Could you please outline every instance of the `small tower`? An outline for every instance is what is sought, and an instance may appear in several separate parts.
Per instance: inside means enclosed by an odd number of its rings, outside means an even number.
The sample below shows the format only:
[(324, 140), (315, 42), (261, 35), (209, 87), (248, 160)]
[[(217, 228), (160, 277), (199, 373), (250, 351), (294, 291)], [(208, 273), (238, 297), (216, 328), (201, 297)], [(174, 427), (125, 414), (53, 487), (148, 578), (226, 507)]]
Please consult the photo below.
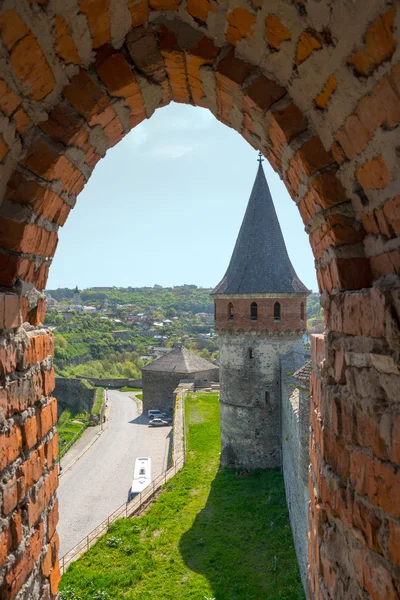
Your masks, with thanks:
[(73, 297), (73, 301), (75, 305), (81, 304), (81, 300), (80, 293), (78, 287), (77, 285), (74, 291)]
[(293, 351), (303, 351), (301, 339), (306, 327), (306, 299), (309, 292), (297, 276), (290, 261), (261, 162), (261, 153), (257, 174), (244, 218), (228, 268), (223, 279), (212, 292), (215, 306), (215, 329), (219, 336), (220, 356), (220, 374), (221, 440), (222, 444), (221, 465), (228, 466), (254, 468), (272, 468), (281, 466), (281, 410), (280, 367), (281, 357)]

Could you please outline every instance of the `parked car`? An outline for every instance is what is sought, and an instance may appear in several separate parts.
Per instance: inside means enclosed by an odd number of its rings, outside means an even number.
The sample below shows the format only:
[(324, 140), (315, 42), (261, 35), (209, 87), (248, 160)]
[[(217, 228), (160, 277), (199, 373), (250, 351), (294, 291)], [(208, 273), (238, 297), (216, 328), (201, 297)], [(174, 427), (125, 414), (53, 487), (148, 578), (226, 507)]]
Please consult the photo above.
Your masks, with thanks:
[(170, 424), (170, 420), (163, 419), (155, 417), (150, 421), (149, 426), (150, 427), (169, 426)]
[(161, 418), (165, 417), (167, 415), (161, 411), (157, 409), (151, 409), (149, 410), (148, 411), (148, 416), (149, 420), (153, 419), (154, 417)]
[(149, 421), (153, 420), (155, 418), (167, 419), (168, 417), (166, 413), (161, 412), (157, 412), (155, 415), (154, 413), (149, 415)]

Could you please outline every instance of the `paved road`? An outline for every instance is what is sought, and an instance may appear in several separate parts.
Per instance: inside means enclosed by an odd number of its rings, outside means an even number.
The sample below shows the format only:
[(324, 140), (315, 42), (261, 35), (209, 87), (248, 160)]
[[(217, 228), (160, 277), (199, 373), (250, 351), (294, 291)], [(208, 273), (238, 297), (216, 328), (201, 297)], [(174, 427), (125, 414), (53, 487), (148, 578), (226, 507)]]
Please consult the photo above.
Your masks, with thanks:
[(58, 527), (60, 539), (60, 557), (66, 553), (114, 511), (126, 501), (128, 492), (132, 482), (135, 459), (140, 456), (148, 456), (152, 458), (152, 477), (154, 478), (166, 468), (171, 430), (171, 427), (149, 428), (147, 417), (139, 414), (137, 404), (128, 393), (108, 390), (108, 400), (110, 411), (110, 418), (107, 429), (96, 442), (72, 468), (61, 476), (58, 493), (60, 509), (60, 521)]

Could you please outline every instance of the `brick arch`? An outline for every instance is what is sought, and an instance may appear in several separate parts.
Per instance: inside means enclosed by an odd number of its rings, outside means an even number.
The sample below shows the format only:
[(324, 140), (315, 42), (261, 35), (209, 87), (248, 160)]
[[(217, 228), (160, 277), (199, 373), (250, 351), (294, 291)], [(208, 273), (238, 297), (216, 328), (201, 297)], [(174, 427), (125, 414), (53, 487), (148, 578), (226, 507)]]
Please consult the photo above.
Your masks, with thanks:
[[(328, 336), (313, 338), (314, 373), (312, 377), (309, 578), (309, 596), (318, 598), (377, 597), (376, 580), (371, 573), (378, 568), (387, 598), (396, 598), (399, 514), (389, 496), (400, 489), (398, 474), (400, 422), (396, 407), (399, 300), (398, 272), (400, 263), (397, 240), (399, 231), (398, 137), (400, 78), (397, 5), (383, 0), (361, 4), (340, 0), (330, 7), (310, 1), (262, 3), (255, 0), (220, 4), (212, 0), (128, 0), (121, 2), (79, 0), (66, 6), (44, 0), (31, 0), (17, 11), (6, 7), (0, 13), (1, 64), (0, 97), (0, 191), (3, 197), (0, 218), (0, 283), (3, 287), (0, 316), (4, 328), (0, 406), (8, 420), (0, 439), (5, 451), (2, 512), (9, 523), (2, 533), (1, 565), (10, 553), (3, 593), (14, 598), (37, 561), (43, 562), (41, 588), (55, 594), (58, 580), (54, 523), (56, 518), (52, 384), (52, 337), (34, 330), (15, 336), (22, 321), (36, 325), (43, 321), (45, 308), (42, 295), (59, 231), (98, 160), (134, 126), (171, 101), (208, 107), (219, 120), (238, 131), (254, 148), (262, 151), (283, 179), (301, 214), (313, 249), (320, 289), (323, 294)], [(20, 520), (33, 528), (21, 542)]]

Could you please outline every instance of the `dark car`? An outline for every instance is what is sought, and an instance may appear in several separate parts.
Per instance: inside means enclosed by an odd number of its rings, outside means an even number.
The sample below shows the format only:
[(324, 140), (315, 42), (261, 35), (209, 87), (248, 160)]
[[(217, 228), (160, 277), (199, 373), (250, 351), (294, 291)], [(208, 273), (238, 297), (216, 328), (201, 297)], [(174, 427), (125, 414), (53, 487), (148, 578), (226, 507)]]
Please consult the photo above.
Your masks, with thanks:
[(163, 419), (159, 418), (154, 418), (150, 421), (149, 426), (150, 427), (169, 426), (170, 424), (170, 420)]

